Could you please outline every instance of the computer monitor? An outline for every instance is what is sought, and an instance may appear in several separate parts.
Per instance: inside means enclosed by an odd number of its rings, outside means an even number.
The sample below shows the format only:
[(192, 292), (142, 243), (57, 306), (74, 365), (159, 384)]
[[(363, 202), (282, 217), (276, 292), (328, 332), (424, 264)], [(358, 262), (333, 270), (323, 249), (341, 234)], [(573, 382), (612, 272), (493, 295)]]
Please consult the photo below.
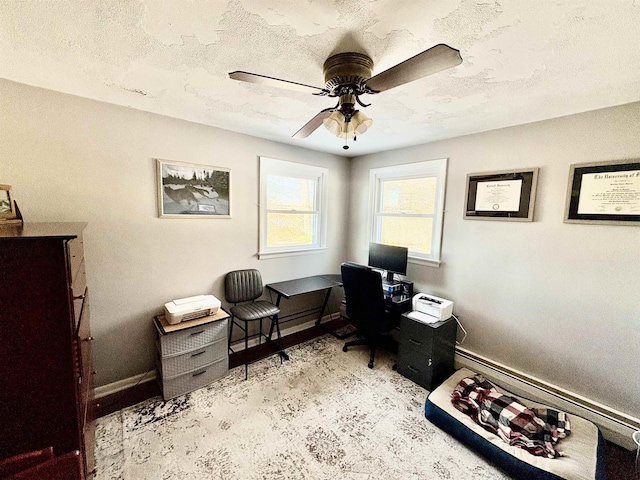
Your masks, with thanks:
[(386, 283), (393, 283), (394, 279), (394, 273), (406, 275), (408, 255), (408, 248), (375, 243), (370, 243), (369, 250), (369, 258), (368, 265), (372, 267), (383, 269), (387, 272), (386, 279)]

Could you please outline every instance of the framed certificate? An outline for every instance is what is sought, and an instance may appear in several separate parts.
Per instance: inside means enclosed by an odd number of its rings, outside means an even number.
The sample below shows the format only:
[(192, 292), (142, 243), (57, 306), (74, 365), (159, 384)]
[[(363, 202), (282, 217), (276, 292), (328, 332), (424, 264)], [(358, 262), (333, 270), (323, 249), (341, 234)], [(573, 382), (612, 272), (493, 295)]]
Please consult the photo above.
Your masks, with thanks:
[(613, 161), (578, 164), (571, 164), (565, 210), (565, 223), (587, 223), (621, 225), (640, 225), (640, 160), (630, 160), (626, 161)]
[(467, 175), (466, 194), (466, 201), (464, 219), (500, 220), (507, 221), (533, 221), (533, 217), (538, 168), (471, 174)]

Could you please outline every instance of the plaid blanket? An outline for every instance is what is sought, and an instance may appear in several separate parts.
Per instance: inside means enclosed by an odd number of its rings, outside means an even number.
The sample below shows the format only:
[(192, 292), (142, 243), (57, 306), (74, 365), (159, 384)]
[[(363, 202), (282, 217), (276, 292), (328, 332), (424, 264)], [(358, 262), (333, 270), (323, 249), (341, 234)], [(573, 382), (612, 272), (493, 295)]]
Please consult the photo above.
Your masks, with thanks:
[(503, 394), (490, 382), (481, 375), (477, 375), (462, 379), (455, 388), (451, 395), (451, 401), (455, 408), (468, 415), (477, 423), (487, 430), (497, 435), (508, 444), (525, 450), (534, 455), (555, 458), (564, 454), (556, 448), (557, 441), (570, 434), (570, 423), (566, 413), (548, 408), (528, 408), (512, 397)]

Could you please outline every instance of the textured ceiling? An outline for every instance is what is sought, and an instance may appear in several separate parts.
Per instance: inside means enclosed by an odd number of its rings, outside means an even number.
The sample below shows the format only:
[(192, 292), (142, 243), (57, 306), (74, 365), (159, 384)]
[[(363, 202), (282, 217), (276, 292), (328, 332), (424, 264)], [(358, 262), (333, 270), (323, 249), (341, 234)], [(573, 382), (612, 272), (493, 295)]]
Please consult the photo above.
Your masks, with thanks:
[[(154, 0), (7, 0), (0, 2), (0, 78), (183, 119), (321, 151), (353, 156), (576, 113), (640, 100), (640, 0), (502, 0), (229, 0)], [(343, 142), (321, 127), (308, 138), (298, 140), (290, 137), (320, 110), (335, 105), (335, 99), (228, 79), (228, 72), (242, 70), (320, 87), (324, 86), (322, 65), (329, 55), (346, 51), (365, 53), (374, 60), (374, 75), (441, 42), (459, 50), (464, 62), (457, 67), (363, 99), (372, 106), (361, 110), (374, 120), (373, 126), (344, 152)]]

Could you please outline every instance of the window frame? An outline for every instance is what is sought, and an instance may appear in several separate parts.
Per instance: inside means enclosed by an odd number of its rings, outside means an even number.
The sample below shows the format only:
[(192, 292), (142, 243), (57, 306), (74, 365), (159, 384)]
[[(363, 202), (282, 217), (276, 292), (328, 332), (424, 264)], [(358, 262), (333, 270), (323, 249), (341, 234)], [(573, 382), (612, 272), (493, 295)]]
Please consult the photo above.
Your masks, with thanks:
[[(258, 255), (259, 259), (318, 253), (326, 250), (327, 228), (327, 200), (328, 168), (296, 162), (275, 159), (267, 157), (259, 157), (259, 246)], [(287, 211), (277, 210), (270, 211), (267, 207), (268, 178), (271, 174), (286, 177), (314, 180), (316, 185), (314, 210), (297, 213), (312, 213), (317, 215), (316, 242), (310, 245), (290, 245), (270, 248), (267, 244), (267, 216), (268, 212), (287, 213)], [(293, 209), (291, 213), (297, 212)]]
[(390, 181), (429, 177), (435, 177), (437, 181), (436, 188), (436, 203), (433, 216), (432, 237), (432, 250), (430, 255), (409, 250), (409, 263), (433, 266), (439, 266), (441, 262), (441, 254), (444, 212), (447, 165), (448, 158), (431, 160), (370, 169), (370, 195), (369, 238), (371, 242), (380, 243), (380, 225), (379, 218), (386, 216), (402, 217), (404, 214), (381, 214), (382, 191), (381, 186), (383, 181)]

